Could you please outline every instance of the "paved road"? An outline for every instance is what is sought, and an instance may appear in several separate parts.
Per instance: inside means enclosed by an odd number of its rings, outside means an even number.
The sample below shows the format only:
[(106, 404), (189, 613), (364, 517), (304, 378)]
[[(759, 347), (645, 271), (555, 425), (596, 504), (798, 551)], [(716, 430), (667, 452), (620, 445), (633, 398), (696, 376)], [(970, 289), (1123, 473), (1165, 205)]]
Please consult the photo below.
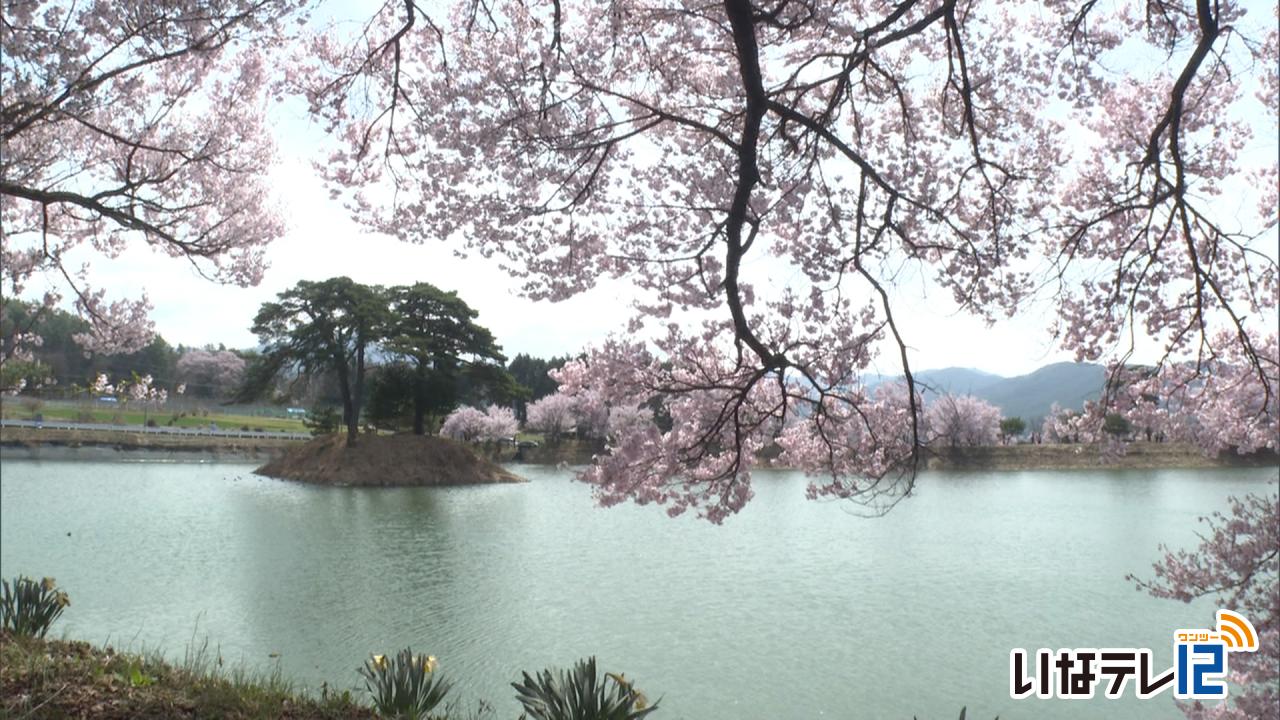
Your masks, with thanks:
[(0, 419), (0, 427), (18, 427), (42, 429), (89, 430), (121, 431), (198, 437), (217, 437), (267, 439), (289, 439), (308, 440), (312, 437), (309, 433), (254, 431), (247, 431), (228, 429), (213, 429), (206, 427), (184, 427), (162, 426), (153, 427), (118, 425), (94, 423), (74, 423), (54, 421), (35, 421), (11, 419)]

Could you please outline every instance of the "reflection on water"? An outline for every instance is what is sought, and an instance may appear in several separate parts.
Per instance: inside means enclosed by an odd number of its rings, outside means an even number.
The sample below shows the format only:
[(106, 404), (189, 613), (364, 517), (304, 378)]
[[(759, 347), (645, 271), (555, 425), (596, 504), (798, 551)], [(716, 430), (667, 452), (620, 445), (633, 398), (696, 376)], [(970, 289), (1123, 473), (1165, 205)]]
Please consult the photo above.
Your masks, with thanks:
[(846, 505), (803, 500), (804, 478), (790, 473), (762, 474), (748, 509), (721, 528), (639, 507), (595, 509), (587, 489), (558, 469), (515, 467), (530, 484), (438, 489), (361, 489), (317, 487), (258, 478), (247, 465), (155, 465), (5, 460), (0, 485), (0, 575), (55, 575), (74, 601), (58, 628), (72, 637), (180, 652), (194, 633), (220, 645), (224, 657), (263, 666), (277, 652), (286, 673), (307, 684), (358, 685), (355, 670), (368, 652), (391, 652), (407, 644), (436, 655), (462, 695), (487, 700), (514, 717), (510, 683), (519, 673), (595, 654), (606, 668), (627, 671), (651, 697), (665, 696), (658, 717), (709, 720), (737, 718), (952, 718), (964, 704), (975, 718), (1178, 718), (1170, 698), (1072, 703), (1007, 698), (1010, 647), (1151, 646), (1167, 668), (1172, 629), (1210, 620), (1213, 607), (1153, 600), (1124, 581), (1125, 573), (1149, 574), (1158, 543), (1192, 545), (1197, 516), (1224, 506), (1227, 494), (1275, 490), (1275, 470), (973, 473), (925, 475), (915, 495), (882, 518), (855, 517)]

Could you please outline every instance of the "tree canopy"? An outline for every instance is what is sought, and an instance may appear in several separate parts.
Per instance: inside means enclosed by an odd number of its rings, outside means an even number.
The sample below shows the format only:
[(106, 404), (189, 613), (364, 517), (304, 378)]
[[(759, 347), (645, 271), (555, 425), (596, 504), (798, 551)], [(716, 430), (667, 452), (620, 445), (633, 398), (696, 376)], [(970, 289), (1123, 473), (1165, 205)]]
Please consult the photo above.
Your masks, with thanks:
[(511, 380), (500, 364), (506, 361), (490, 331), (474, 322), (478, 314), (453, 292), (445, 292), (428, 283), (421, 282), (408, 286), (399, 286), (388, 289), (390, 320), (384, 334), (383, 347), (388, 354), (406, 359), (413, 367), (410, 390), (413, 404), (413, 430), (416, 435), (425, 433), (425, 418), (429, 412), (442, 415), (452, 409), (457, 400), (463, 377), (468, 378), (471, 385), (503, 387)]
[(1010, 439), (1020, 436), (1027, 430), (1027, 423), (1020, 417), (1002, 418), (999, 424), (999, 431), (1001, 436), (1006, 442)]
[(348, 444), (358, 440), (360, 410), (363, 404), (366, 357), (373, 343), (384, 336), (389, 317), (382, 289), (359, 284), (344, 276), (318, 282), (301, 281), (294, 287), (279, 294), (277, 301), (264, 304), (254, 318), (252, 329), (258, 336), (273, 369), (294, 366), (308, 372), (331, 370), (337, 374), (343, 405), (343, 424), (347, 431)]
[[(178, 382), (176, 368), (185, 353), (183, 347), (175, 348), (157, 334), (135, 352), (111, 354), (87, 351), (80, 341), (90, 328), (90, 323), (71, 313), (37, 303), (14, 301), (4, 304), (0, 319), (0, 347), (16, 350), (16, 354), (0, 362), (0, 391), (15, 390), (15, 381), (26, 379), (25, 387), (31, 389), (41, 384), (45, 390), (70, 391), (73, 386), (86, 387), (99, 373), (114, 378), (124, 378), (135, 374), (152, 376), (159, 383), (171, 388)], [(39, 339), (36, 343), (27, 345), (16, 339), (23, 335)]]
[(366, 399), (365, 377), (375, 355), (384, 362), (377, 375), (374, 395), (376, 414), (381, 418), (395, 416), (406, 399), (411, 407), (414, 433), (423, 434), (427, 415), (444, 416), (463, 398), (487, 394), (507, 400), (514, 391), (514, 382), (500, 364), (505, 360), (490, 331), (474, 322), (478, 314), (453, 292), (446, 292), (427, 283), (385, 288), (359, 284), (344, 276), (319, 282), (303, 281), (260, 309), (252, 325), (264, 346), (263, 360), (252, 369), (250, 394), (262, 392), (274, 376), (288, 368), (315, 375), (332, 372), (337, 378), (349, 444), (358, 440), (359, 419)]
[(148, 344), (153, 333), (147, 298), (111, 298), (78, 268), (86, 252), (98, 262), (118, 256), (128, 242), (143, 242), (163, 253), (188, 259), (205, 276), (239, 284), (254, 284), (261, 278), (263, 245), (283, 234), (284, 225), (267, 189), (274, 145), (263, 119), (270, 88), (271, 53), (282, 45), (273, 41), (303, 7), (301, 2), (262, 3), (249, 0), (160, 1), (122, 5), (111, 0), (4, 2), (0, 34), (0, 214), (0, 279), (16, 297), (33, 278), (53, 280), (42, 301), (51, 306), (67, 295), (90, 324), (83, 342), (90, 351), (134, 351)]
[(516, 399), (514, 408), (518, 419), (525, 422), (528, 418), (528, 404), (554, 394), (558, 388), (558, 383), (550, 376), (550, 371), (558, 369), (570, 359), (566, 356), (547, 359), (536, 357), (520, 352), (507, 364), (507, 371), (518, 384), (528, 390), (528, 397)]

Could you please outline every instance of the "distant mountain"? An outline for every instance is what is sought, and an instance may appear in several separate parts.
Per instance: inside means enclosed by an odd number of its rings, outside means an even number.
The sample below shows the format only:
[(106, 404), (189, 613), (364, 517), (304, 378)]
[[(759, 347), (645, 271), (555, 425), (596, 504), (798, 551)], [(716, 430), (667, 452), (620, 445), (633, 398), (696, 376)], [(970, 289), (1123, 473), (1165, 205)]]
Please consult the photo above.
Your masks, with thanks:
[(952, 394), (981, 396), (983, 390), (1004, 380), (1002, 376), (970, 368), (951, 367), (937, 370), (924, 370), (913, 374), (915, 381), (925, 387), (926, 397), (931, 391)]
[[(958, 394), (973, 394), (982, 388), (1004, 380), (1002, 376), (970, 368), (951, 367), (949, 368), (915, 371), (913, 377), (917, 383), (923, 386), (923, 391), (926, 396), (934, 392)], [(862, 378), (866, 387), (873, 388), (885, 382), (897, 382), (902, 380), (902, 376), (874, 375)]]
[(1105, 382), (1106, 372), (1104, 367), (1096, 364), (1063, 362), (1047, 365), (1029, 374), (1001, 380), (974, 394), (1000, 407), (1006, 417), (1018, 416), (1030, 422), (1045, 417), (1055, 402), (1064, 408), (1079, 409), (1085, 401), (1099, 399)]
[[(1100, 396), (1105, 380), (1105, 368), (1096, 364), (1063, 362), (1045, 366), (1025, 375), (1009, 378), (970, 368), (948, 368), (918, 371), (912, 375), (924, 388), (923, 393), (927, 402), (934, 393), (944, 393), (975, 396), (997, 405), (1006, 417), (1021, 417), (1029, 423), (1036, 423), (1046, 416), (1054, 402), (1064, 408), (1079, 409), (1086, 400), (1095, 400)], [(885, 376), (875, 375), (863, 379), (870, 388), (888, 381), (900, 380), (902, 376)]]

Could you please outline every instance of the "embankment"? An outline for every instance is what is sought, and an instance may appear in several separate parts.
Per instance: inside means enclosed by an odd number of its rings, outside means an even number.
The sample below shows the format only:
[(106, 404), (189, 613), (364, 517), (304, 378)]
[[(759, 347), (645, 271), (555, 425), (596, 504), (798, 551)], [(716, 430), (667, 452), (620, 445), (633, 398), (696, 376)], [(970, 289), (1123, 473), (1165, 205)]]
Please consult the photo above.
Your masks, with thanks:
[[(54, 459), (108, 460), (121, 457), (146, 458), (164, 452), (179, 460), (209, 460), (243, 459), (260, 462), (282, 458), (289, 449), (307, 446), (307, 441), (284, 438), (249, 438), (171, 435), (143, 432), (139, 429), (99, 430), (5, 427), (0, 430), (0, 452), (5, 457)], [(933, 470), (975, 470), (1008, 471), (1029, 470), (1201, 468), (1280, 466), (1280, 455), (1270, 452), (1241, 455), (1229, 452), (1207, 457), (1198, 447), (1189, 444), (1136, 442), (1125, 447), (1122, 452), (1106, 452), (1098, 445), (1021, 444), (1017, 445), (933, 449), (926, 451), (926, 468)], [(579, 466), (589, 464), (595, 454), (606, 452), (602, 443), (565, 438), (559, 442), (521, 448), (504, 445), (473, 445), (468, 448), (491, 463), (518, 463)], [(424, 462), (439, 462), (428, 452)], [(767, 459), (771, 455), (767, 450), (761, 456)]]
[(123, 453), (138, 454), (161, 452), (198, 459), (240, 458), (262, 460), (279, 455), (301, 441), (285, 438), (247, 438), (164, 434), (126, 428), (116, 430), (7, 427), (0, 429), (0, 449), (6, 457), (23, 457), (49, 459), (73, 458), (97, 460)]
[(1244, 455), (1226, 452), (1216, 456), (1207, 455), (1199, 448), (1190, 444), (1137, 442), (1128, 445), (1117, 451), (1109, 451), (1098, 445), (1064, 444), (1034, 444), (949, 448), (930, 450), (927, 454), (927, 467), (931, 470), (989, 470), (993, 471), (1103, 469), (1145, 469), (1178, 468), (1189, 469), (1278, 465), (1280, 458), (1275, 453), (1267, 452)]

